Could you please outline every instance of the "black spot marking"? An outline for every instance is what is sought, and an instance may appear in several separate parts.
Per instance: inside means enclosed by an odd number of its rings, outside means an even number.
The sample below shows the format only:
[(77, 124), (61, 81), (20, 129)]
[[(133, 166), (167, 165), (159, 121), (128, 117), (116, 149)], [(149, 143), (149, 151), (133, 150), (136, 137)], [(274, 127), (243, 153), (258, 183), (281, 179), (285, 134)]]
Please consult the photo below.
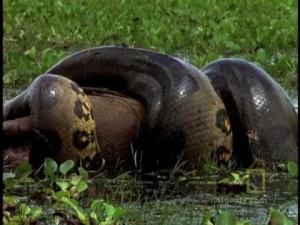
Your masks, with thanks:
[(82, 150), (84, 149), (89, 145), (90, 141), (90, 136), (88, 132), (84, 131), (76, 130), (73, 134), (73, 144), (77, 149)]
[(229, 135), (231, 130), (230, 127), (229, 122), (229, 118), (228, 120), (227, 114), (225, 110), (226, 109), (221, 109), (217, 112), (216, 119), (216, 125), (224, 134)]
[(78, 98), (75, 102), (74, 112), (76, 116), (77, 115), (80, 119), (84, 116), (83, 108), (82, 104), (83, 106), (83, 104)]
[(78, 94), (84, 95), (84, 93), (82, 89), (78, 86), (79, 85), (73, 82), (71, 82), (71, 86), (72, 90), (73, 90)]
[(84, 109), (86, 109), (87, 112), (90, 112), (90, 109), (86, 103), (81, 101), (82, 100), (78, 99), (75, 102), (74, 111), (75, 115), (77, 115), (80, 119), (84, 118), (86, 122), (87, 121), (88, 121), (90, 117), (90, 113), (85, 113)]

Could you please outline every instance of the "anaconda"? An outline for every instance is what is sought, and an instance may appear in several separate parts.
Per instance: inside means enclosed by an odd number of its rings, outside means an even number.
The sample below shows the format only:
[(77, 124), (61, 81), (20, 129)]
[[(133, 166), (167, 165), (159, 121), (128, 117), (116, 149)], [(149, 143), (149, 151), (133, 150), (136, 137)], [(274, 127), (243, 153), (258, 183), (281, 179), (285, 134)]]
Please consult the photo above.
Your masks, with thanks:
[[(117, 47), (99, 47), (80, 51), (64, 59), (46, 72), (42, 77), (48, 74), (55, 74), (66, 77), (79, 85), (84, 90), (92, 88), (105, 88), (139, 100), (144, 106), (146, 110), (146, 123), (133, 148), (140, 157), (139, 161), (145, 170), (157, 168), (170, 168), (180, 159), (188, 161), (187, 168), (198, 168), (203, 165), (199, 162), (209, 161), (213, 158), (219, 163), (228, 163), (231, 158), (232, 150), (232, 137), (229, 123), (224, 105), (219, 97), (215, 92), (207, 77), (198, 69), (187, 63), (175, 58), (148, 50)], [(25, 107), (25, 105), (15, 105), (16, 101), (12, 100), (11, 104), (17, 107), (4, 107), (6, 118), (12, 113), (12, 108)], [(31, 104), (30, 108), (39, 106)], [(71, 131), (77, 130), (76, 125)], [(69, 102), (74, 105), (74, 100)], [(66, 107), (61, 104), (61, 108)], [(19, 108), (15, 112), (20, 112)], [(101, 140), (99, 142), (101, 150)]]
[[(131, 148), (132, 144), (137, 138), (141, 128), (143, 127), (145, 113), (144, 108), (140, 102), (134, 99), (119, 95), (105, 92), (103, 93), (96, 93), (92, 92), (86, 95), (90, 100), (93, 111), (96, 124), (96, 132), (98, 140), (101, 140), (101, 156), (92, 160), (92, 163), (89, 168), (98, 170), (105, 171), (108, 176), (114, 176), (121, 171), (130, 171), (135, 169), (133, 153)], [(29, 161), (35, 168), (39, 168), (43, 160), (41, 154), (46, 152), (40, 151), (44, 146), (38, 147), (36, 143), (40, 137), (36, 132), (30, 116), (26, 116), (17, 119), (4, 121), (3, 125), (5, 145), (4, 160), (4, 164), (10, 167), (14, 167), (18, 164), (25, 161)], [(76, 117), (76, 114), (68, 114), (68, 118), (72, 116)], [(61, 153), (62, 157), (65, 154)], [(34, 147), (38, 149), (36, 151)]]
[(90, 101), (86, 96), (81, 88), (74, 82), (61, 76), (50, 74), (42, 76), (38, 76), (26, 90), (12, 100), (4, 105), (4, 120), (13, 120), (22, 117), (25, 122), (24, 117), (30, 115), (30, 122), (22, 123), (26, 125), (23, 132), (28, 133), (28, 138), (35, 137), (32, 142), (33, 147), (29, 157), (30, 161), (35, 167), (42, 163), (45, 157), (51, 157), (60, 163), (68, 159), (73, 160), (76, 164), (79, 158), (86, 162), (84, 166), (88, 167), (89, 162), (96, 156), (99, 151), (99, 147), (95, 132), (95, 122)]
[(241, 59), (227, 58), (212, 62), (201, 69), (209, 78), (214, 88), (223, 101), (227, 111), (232, 129), (233, 135), (233, 149), (236, 163), (244, 167), (248, 167), (253, 164), (260, 166), (273, 166), (272, 163), (285, 162), (292, 160), (297, 162), (298, 158), (298, 123), (297, 114), (290, 101), (287, 94), (281, 86), (274, 80), (265, 71), (254, 64)]

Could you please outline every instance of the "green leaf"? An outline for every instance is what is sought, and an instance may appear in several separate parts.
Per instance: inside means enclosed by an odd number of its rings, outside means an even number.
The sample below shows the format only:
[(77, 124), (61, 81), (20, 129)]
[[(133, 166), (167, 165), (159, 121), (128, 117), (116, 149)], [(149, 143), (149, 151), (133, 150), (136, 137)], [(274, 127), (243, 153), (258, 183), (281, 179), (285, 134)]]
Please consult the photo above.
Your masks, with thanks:
[(261, 62), (262, 62), (266, 61), (267, 57), (267, 54), (265, 50), (261, 48), (259, 49), (258, 49), (257, 53), (256, 51), (257, 59)]
[(217, 217), (216, 221), (216, 225), (236, 225), (236, 220), (232, 213), (229, 211), (222, 211), (218, 217)]
[(44, 50), (42, 54), (42, 60), (47, 63), (50, 62), (52, 62), (55, 58), (56, 53), (55, 50), (51, 48), (48, 48)]
[(230, 183), (230, 182), (229, 178), (223, 178), (225, 179), (221, 179), (221, 180), (217, 182), (220, 184), (226, 184)]
[(275, 225), (293, 225), (292, 221), (288, 219), (285, 215), (280, 212), (273, 209), (271, 209), (271, 215), (270, 220), (268, 224)]
[(88, 224), (86, 225), (90, 224), (89, 219), (84, 213), (84, 212), (81, 211), (78, 205), (78, 202), (74, 199), (66, 198), (62, 198), (62, 201), (66, 203), (68, 205), (74, 210), (75, 210), (76, 214), (78, 218), (83, 224)]
[(114, 216), (115, 217), (117, 217), (125, 215), (126, 211), (125, 209), (121, 208), (116, 208), (116, 210)]
[(74, 186), (76, 186), (81, 180), (81, 176), (79, 176), (75, 175), (76, 176), (72, 176), (70, 179), (70, 183)]
[(54, 193), (54, 197), (57, 197), (55, 198), (62, 200), (60, 199), (66, 198), (70, 198), (70, 192), (66, 190), (62, 190)]
[(58, 167), (56, 162), (52, 159), (50, 158), (46, 158), (45, 160), (43, 172), (45, 176), (50, 178), (50, 179), (52, 183), (55, 179), (55, 172), (57, 171), (57, 167)]
[(252, 222), (248, 220), (246, 221), (238, 221), (236, 225), (252, 225)]
[(203, 213), (202, 211), (204, 219), (206, 220), (210, 220), (212, 216), (209, 210), (205, 209), (204, 209)]
[(211, 164), (207, 163), (203, 166), (205, 172), (209, 174), (213, 173), (215, 169)]
[(16, 196), (5, 196), (7, 195), (3, 196), (4, 203), (10, 206), (11, 207), (13, 207), (17, 205), (20, 201), (20, 197)]
[(84, 168), (80, 167), (79, 166), (78, 170), (81, 177), (81, 180), (84, 181), (88, 181), (89, 177), (89, 174), (88, 173)]
[(107, 215), (108, 218), (112, 219), (116, 212), (116, 208), (112, 205), (105, 203), (103, 203), (106, 211)]
[(94, 220), (96, 224), (99, 224), (99, 221), (101, 217), (103, 211), (102, 204), (103, 200), (102, 200), (97, 199), (92, 202), (90, 207), (92, 211), (90, 214), (90, 217)]
[(97, 214), (96, 213), (92, 211), (91, 213), (90, 211), (90, 215), (89, 213), (91, 220), (92, 218), (93, 224), (99, 224), (99, 220)]
[(93, 201), (91, 205), (91, 207), (92, 211), (97, 212), (100, 208), (102, 202), (98, 199), (97, 199)]
[(16, 188), (17, 184), (18, 186), (19, 180), (13, 177), (8, 177), (10, 178), (6, 178), (4, 182), (5, 187), (5, 191), (10, 190), (12, 188)]
[(88, 188), (88, 186), (86, 182), (82, 181), (81, 181), (75, 186), (77, 191), (78, 191), (78, 193), (82, 192)]
[(62, 173), (65, 177), (67, 173), (73, 168), (75, 164), (73, 160), (68, 160), (66, 161), (60, 165), (59, 169), (61, 173)]
[(293, 177), (297, 177), (298, 175), (298, 165), (294, 162), (293, 161), (289, 161), (287, 164), (288, 174)]
[(24, 56), (25, 55), (34, 60), (36, 59), (37, 53), (36, 47), (33, 46), (32, 48), (24, 52)]
[(56, 172), (57, 171), (57, 167), (58, 167), (56, 162), (52, 159), (50, 158), (46, 158), (45, 161), (44, 167), (44, 171), (48, 176), (48, 174), (52, 174)]
[(35, 207), (34, 209), (33, 207), (31, 214), (31, 218), (34, 220), (38, 219), (42, 214), (43, 210), (41, 207)]
[(239, 180), (240, 182), (240, 175), (236, 173), (231, 173), (231, 174), (234, 179), (234, 181), (238, 182)]
[(48, 48), (43, 51), (42, 56), (43, 64), (47, 67), (49, 67), (64, 57), (66, 53), (64, 52), (59, 52), (51, 48)]
[(61, 224), (60, 221), (61, 220), (60, 217), (56, 216), (54, 216), (54, 224), (57, 225)]
[(56, 183), (60, 188), (61, 190), (65, 190), (69, 187), (69, 183), (65, 181), (56, 181)]
[(289, 182), (288, 180), (287, 190), (286, 188), (287, 192), (288, 192), (292, 193), (297, 194), (298, 190), (298, 180), (294, 181), (295, 180), (290, 180)]
[(20, 203), (19, 210), (20, 208), (20, 213), (25, 216), (26, 215), (30, 214), (31, 210), (29, 206), (27, 204), (23, 203), (21, 205)]
[(31, 164), (28, 163), (28, 162), (24, 162), (20, 164), (16, 167), (16, 174), (18, 177), (22, 177), (22, 178), (26, 177), (32, 172), (32, 168)]

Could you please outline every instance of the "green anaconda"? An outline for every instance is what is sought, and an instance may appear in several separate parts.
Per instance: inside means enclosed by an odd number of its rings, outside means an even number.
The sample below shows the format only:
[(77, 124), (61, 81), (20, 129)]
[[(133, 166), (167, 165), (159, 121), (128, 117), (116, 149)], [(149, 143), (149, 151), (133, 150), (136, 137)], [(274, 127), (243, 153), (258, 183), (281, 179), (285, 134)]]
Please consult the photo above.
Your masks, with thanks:
[[(277, 156), (279, 160), (292, 159), (297, 155), (297, 117), (285, 93), (280, 86), (267, 75), (255, 66), (244, 61), (228, 59), (214, 62), (199, 70), (191, 65), (176, 58), (148, 50), (118, 47), (97, 47), (78, 52), (66, 58), (48, 70), (42, 77), (51, 77), (55, 74), (68, 78), (80, 86), (86, 92), (106, 89), (137, 100), (141, 102), (145, 109), (145, 121), (133, 148), (140, 164), (144, 170), (163, 168), (170, 168), (180, 159), (187, 161), (186, 168), (201, 168), (203, 162), (214, 160), (219, 164), (228, 163), (232, 158), (242, 166), (247, 166), (258, 161), (269, 161)], [(40, 111), (38, 102), (33, 101), (35, 95), (40, 95), (45, 91), (36, 87), (36, 93), (30, 92), (30, 88), (4, 106), (4, 119), (12, 119), (25, 116), (31, 111), (31, 116)], [(78, 93), (71, 88), (70, 98), (66, 97), (65, 102), (56, 106), (61, 108), (63, 113), (54, 114), (51, 110), (43, 111), (42, 118), (37, 124), (42, 124), (45, 119), (50, 121), (55, 120), (56, 116), (62, 118), (69, 117), (74, 119), (79, 116), (73, 110)], [(83, 158), (87, 157), (94, 161), (99, 160), (96, 145), (93, 151), (87, 150), (87, 155), (78, 155), (77, 152), (84, 152), (74, 145), (66, 149), (62, 146), (55, 154), (67, 159), (65, 151)], [(67, 135), (74, 137), (74, 132), (80, 128), (77, 123), (71, 122), (69, 132), (59, 132), (60, 136), (49, 136), (40, 129), (35, 128), (48, 143), (58, 140), (63, 143)], [(95, 125), (89, 124), (89, 135), (93, 129)], [(288, 145), (289, 154), (285, 154), (286, 150), (283, 143)], [(99, 154), (101, 157), (101, 139), (98, 139), (100, 148)], [(58, 132), (61, 125), (57, 124), (55, 128)], [(89, 113), (90, 117), (93, 113), (88, 105)], [(233, 148), (231, 127), (233, 127)], [(31, 86), (37, 85), (35, 80)], [(96, 140), (89, 136), (88, 140)], [(281, 144), (277, 148), (275, 142)], [(81, 138), (81, 142), (87, 141)]]
[[(189, 159), (189, 167), (198, 167), (200, 161), (208, 161), (214, 158), (220, 163), (227, 163), (231, 157), (232, 149), (232, 135), (224, 105), (214, 90), (207, 77), (195, 67), (178, 59), (162, 54), (147, 50), (117, 47), (99, 47), (80, 51), (64, 59), (46, 72), (41, 78), (53, 74), (63, 76), (75, 82), (82, 88), (105, 88), (138, 99), (146, 108), (146, 122), (138, 140), (133, 147), (141, 157), (139, 161), (144, 169), (161, 168), (167, 168), (175, 164), (181, 156), (183, 160)], [(33, 111), (40, 106), (32, 101), (34, 93), (27, 90), (22, 95), (27, 96), (24, 104), (17, 104), (14, 99), (4, 106), (4, 118), (9, 119), (20, 115), (23, 110), (19, 108), (29, 108)], [(74, 108), (74, 101), (72, 100), (60, 105), (63, 110), (70, 103)], [(51, 117), (52, 111), (48, 110), (43, 114), (44, 120)], [(78, 151), (77, 147), (72, 148), (66, 151)], [(75, 115), (73, 111), (69, 111), (70, 117)], [(73, 126), (72, 132), (79, 128)], [(101, 153), (101, 140), (99, 140), (100, 149)], [(66, 117), (66, 113), (59, 117)], [(67, 150), (62, 150), (61, 155)], [(64, 136), (58, 139), (63, 140)]]
[(253, 64), (241, 59), (228, 58), (212, 62), (205, 66), (201, 69), (209, 78), (214, 88), (224, 102), (229, 118), (233, 135), (233, 151), (237, 162), (246, 168), (255, 162), (258, 166), (271, 165), (279, 161), (286, 162), (289, 160), (297, 161), (298, 157), (298, 123), (297, 114), (289, 99), (287, 94), (282, 87), (271, 78), (265, 71)]
[[(30, 156), (34, 159), (44, 161), (39, 157), (52, 157), (57, 161), (61, 163), (67, 159), (73, 159), (76, 163), (78, 159), (94, 159), (99, 148), (95, 132), (95, 122), (90, 101), (86, 96), (81, 88), (75, 83), (70, 80), (60, 76), (50, 75), (37, 77), (31, 85), (22, 93), (11, 101), (4, 105), (4, 120), (9, 120), (30, 115), (31, 121), (34, 131), (39, 138), (32, 144), (36, 146)], [(76, 114), (76, 116), (70, 116), (70, 114)], [(38, 144), (43, 142), (44, 145)], [(33, 162), (34, 166), (37, 163)], [(75, 147), (76, 151), (73, 150)]]

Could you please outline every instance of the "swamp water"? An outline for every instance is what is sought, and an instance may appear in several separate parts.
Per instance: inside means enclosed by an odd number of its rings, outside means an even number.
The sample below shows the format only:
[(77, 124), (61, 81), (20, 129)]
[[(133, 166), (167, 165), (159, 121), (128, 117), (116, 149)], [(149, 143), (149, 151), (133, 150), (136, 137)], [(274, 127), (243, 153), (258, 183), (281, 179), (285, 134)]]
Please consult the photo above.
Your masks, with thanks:
[[(268, 223), (270, 208), (275, 209), (283, 213), (296, 224), (298, 216), (298, 180), (289, 178), (286, 174), (272, 174), (268, 173), (265, 185), (265, 192), (257, 193), (249, 193), (246, 191), (240, 191), (237, 193), (220, 191), (219, 186), (217, 182), (221, 180), (221, 176), (216, 175), (191, 178), (189, 181), (182, 179), (177, 179), (171, 186), (169, 181), (162, 181), (151, 186), (149, 183), (142, 188), (144, 194), (142, 200), (123, 200), (115, 205), (124, 209), (128, 212), (125, 218), (128, 224), (166, 224), (170, 225), (193, 224), (203, 224), (204, 220), (203, 213), (207, 210), (213, 217), (219, 215), (219, 211), (230, 211), (238, 221), (251, 221), (253, 225), (263, 225)], [(113, 194), (121, 185), (117, 181), (114, 185), (104, 184)], [(96, 187), (100, 191), (99, 195), (94, 190), (92, 198), (103, 196), (101, 185)]]

